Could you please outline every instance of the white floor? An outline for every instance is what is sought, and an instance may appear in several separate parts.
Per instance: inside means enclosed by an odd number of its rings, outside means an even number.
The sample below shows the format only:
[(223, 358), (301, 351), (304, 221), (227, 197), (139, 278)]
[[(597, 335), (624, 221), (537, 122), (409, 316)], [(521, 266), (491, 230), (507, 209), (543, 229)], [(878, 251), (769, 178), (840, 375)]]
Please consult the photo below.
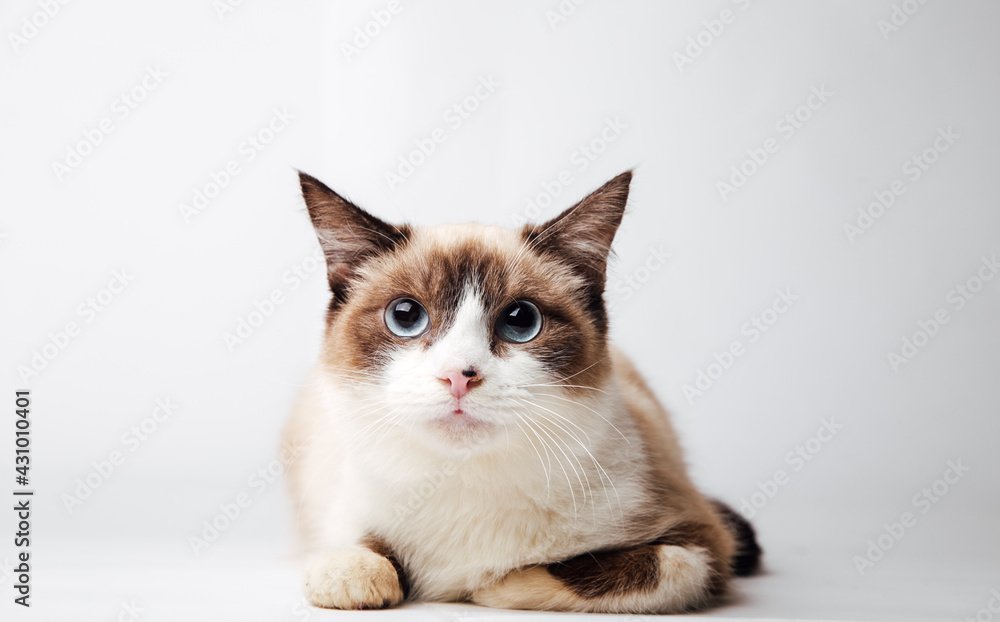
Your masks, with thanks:
[[(0, 573), (0, 620), (90, 621), (263, 620), (426, 620), (458, 622), (486, 619), (555, 620), (598, 619), (592, 616), (490, 610), (463, 604), (410, 604), (397, 610), (346, 612), (311, 609), (299, 596), (299, 563), (282, 552), (287, 550), (285, 543), (268, 546), (228, 543), (197, 558), (182, 544), (105, 542), (51, 544), (35, 561), (31, 611), (12, 605), (11, 577)], [(738, 580), (730, 602), (698, 616), (706, 619), (843, 620), (899, 621), (939, 620), (1000, 619), (1000, 614), (987, 611), (993, 589), (1000, 589), (1000, 560), (987, 561), (893, 551), (862, 578), (853, 567), (850, 553), (820, 547), (772, 546), (767, 555), (767, 572), (757, 577)], [(644, 616), (604, 616), (600, 619), (644, 620)], [(1000, 611), (1000, 598), (993, 605)], [(131, 607), (140, 610), (134, 618)]]

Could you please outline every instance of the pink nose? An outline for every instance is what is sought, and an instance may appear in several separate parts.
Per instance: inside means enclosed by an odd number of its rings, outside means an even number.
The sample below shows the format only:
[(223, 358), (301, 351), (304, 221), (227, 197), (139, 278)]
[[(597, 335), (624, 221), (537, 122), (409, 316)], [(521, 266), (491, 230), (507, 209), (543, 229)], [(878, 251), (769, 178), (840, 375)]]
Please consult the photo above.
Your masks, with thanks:
[(458, 399), (466, 395), (471, 389), (474, 383), (479, 382), (478, 373), (474, 370), (468, 369), (463, 371), (455, 370), (449, 370), (439, 379), (449, 384), (450, 393)]

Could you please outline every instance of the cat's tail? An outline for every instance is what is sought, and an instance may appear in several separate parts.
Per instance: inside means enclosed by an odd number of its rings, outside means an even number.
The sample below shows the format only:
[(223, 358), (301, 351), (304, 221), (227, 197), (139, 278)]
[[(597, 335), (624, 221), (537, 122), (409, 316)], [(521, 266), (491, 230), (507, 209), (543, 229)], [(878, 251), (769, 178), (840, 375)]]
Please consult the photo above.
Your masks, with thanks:
[(726, 527), (734, 537), (737, 543), (736, 551), (730, 563), (734, 576), (749, 576), (754, 574), (760, 569), (761, 563), (762, 550), (757, 541), (754, 529), (747, 519), (727, 505), (717, 500), (711, 500), (712, 503)]

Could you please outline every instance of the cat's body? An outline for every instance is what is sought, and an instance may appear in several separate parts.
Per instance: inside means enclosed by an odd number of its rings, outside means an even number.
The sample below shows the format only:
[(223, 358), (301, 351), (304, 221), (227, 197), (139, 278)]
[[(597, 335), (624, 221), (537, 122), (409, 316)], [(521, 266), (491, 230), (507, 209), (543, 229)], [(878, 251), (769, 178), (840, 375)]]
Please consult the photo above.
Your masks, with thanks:
[(623, 174), (547, 225), (516, 231), (473, 224), (422, 229), (389, 226), (358, 209), (309, 176), (302, 176), (304, 195), (328, 259), (332, 297), (323, 355), (286, 428), (285, 447), (294, 506), (313, 558), (306, 575), (306, 594), (319, 607), (362, 608), (393, 605), (405, 596), (429, 600), (466, 600), (497, 607), (619, 612), (675, 612), (700, 606), (722, 592), (733, 566), (755, 567), (759, 551), (747, 526), (727, 510), (706, 500), (691, 484), (666, 413), (626, 358), (609, 346), (603, 299), (605, 262), (624, 207), (630, 175)]

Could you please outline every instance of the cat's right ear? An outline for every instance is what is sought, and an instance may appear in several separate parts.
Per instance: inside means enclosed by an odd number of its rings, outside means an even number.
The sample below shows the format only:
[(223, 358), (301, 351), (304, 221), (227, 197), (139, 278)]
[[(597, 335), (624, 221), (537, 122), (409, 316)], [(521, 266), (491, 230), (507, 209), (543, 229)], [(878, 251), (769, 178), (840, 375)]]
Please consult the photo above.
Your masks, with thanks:
[(408, 226), (397, 226), (384, 222), (355, 205), (315, 178), (300, 171), (299, 176), (303, 196), (313, 225), (326, 258), (328, 279), (335, 307), (346, 300), (349, 285), (359, 266), (372, 258), (395, 249), (404, 244), (410, 233)]

